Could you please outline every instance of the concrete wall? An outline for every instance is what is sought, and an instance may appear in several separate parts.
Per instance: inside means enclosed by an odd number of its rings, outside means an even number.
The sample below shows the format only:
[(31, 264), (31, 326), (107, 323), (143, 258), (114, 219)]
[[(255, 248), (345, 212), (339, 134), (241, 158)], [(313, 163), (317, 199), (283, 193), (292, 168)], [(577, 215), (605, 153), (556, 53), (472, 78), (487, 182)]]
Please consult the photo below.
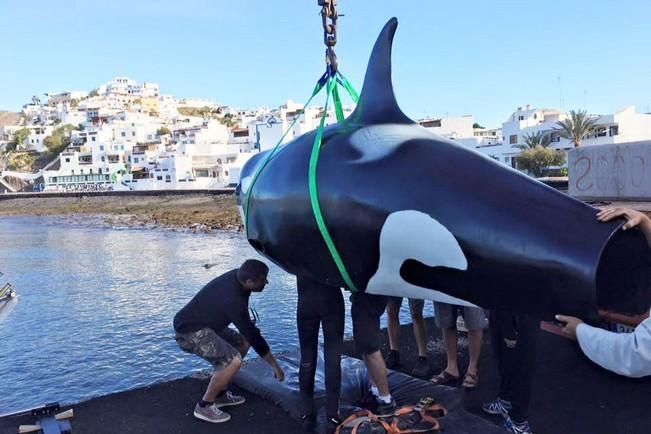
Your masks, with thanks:
[(574, 197), (581, 199), (607, 199), (614, 200), (651, 199), (651, 141), (644, 142), (633, 142), (625, 144), (607, 145), (573, 149), (568, 152), (569, 194)]

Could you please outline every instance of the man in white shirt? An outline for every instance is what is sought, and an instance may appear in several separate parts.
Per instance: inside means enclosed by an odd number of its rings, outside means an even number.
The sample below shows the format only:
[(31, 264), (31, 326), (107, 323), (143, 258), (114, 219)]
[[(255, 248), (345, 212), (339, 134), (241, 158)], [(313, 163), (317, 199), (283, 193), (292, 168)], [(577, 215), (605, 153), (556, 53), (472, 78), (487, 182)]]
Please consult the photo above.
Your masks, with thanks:
[[(556, 314), (556, 320), (566, 323), (562, 330), (567, 336), (578, 341), (581, 349), (588, 358), (597, 364), (620, 375), (637, 378), (651, 375), (651, 319), (648, 315), (636, 317), (632, 317), (632, 323), (627, 324), (636, 327), (632, 333), (616, 333), (587, 325), (578, 318)], [(651, 248), (651, 220), (643, 213), (629, 209), (617, 208), (601, 210), (597, 215), (598, 220), (604, 222), (619, 217), (624, 217), (628, 221), (623, 225), (622, 230), (627, 230), (636, 227), (642, 230)], [(604, 319), (615, 320), (622, 316), (608, 312), (599, 312)]]

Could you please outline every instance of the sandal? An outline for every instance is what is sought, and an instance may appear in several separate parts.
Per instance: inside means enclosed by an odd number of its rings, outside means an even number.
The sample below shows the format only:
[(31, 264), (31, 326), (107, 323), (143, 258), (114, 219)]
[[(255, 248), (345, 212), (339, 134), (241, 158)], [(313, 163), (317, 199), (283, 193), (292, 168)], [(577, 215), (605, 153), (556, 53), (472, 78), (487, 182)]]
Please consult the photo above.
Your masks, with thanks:
[(462, 387), (466, 389), (467, 390), (471, 390), (475, 389), (478, 385), (478, 374), (466, 373), (463, 380)]
[(439, 374), (431, 378), (430, 381), (431, 382), (436, 385), (444, 385), (457, 382), (461, 379), (459, 378), (461, 377), (453, 375), (448, 372), (444, 370)]

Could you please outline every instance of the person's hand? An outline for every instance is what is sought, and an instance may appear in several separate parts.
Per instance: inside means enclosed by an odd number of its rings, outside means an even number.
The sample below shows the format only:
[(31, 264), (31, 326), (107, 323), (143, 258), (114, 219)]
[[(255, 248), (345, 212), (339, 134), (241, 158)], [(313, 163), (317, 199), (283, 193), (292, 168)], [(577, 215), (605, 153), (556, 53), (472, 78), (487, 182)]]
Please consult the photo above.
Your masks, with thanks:
[(607, 321), (612, 321), (612, 312), (608, 310), (603, 309), (599, 309), (598, 312), (599, 317), (604, 320)]
[(644, 213), (635, 210), (624, 208), (606, 208), (601, 210), (597, 214), (597, 221), (606, 222), (618, 217), (624, 217), (627, 221), (622, 227), (623, 231), (640, 225), (649, 219)]
[(273, 368), (274, 374), (274, 376), (279, 382), (283, 382), (285, 377), (284, 371), (283, 371), (281, 367), (277, 365)]
[(557, 321), (562, 322), (566, 324), (562, 327), (562, 332), (568, 337), (574, 340), (577, 340), (576, 332), (578, 325), (584, 322), (580, 319), (575, 317), (562, 315), (556, 315), (555, 317)]

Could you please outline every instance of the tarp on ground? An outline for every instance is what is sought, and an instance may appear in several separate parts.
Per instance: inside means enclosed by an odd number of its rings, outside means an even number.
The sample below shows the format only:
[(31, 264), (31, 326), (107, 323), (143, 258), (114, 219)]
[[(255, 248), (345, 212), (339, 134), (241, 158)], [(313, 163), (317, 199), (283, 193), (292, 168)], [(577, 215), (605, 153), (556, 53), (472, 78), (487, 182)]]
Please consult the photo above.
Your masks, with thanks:
[[(416, 378), (394, 371), (389, 371), (388, 377), (391, 393), (397, 402), (398, 406), (416, 404), (421, 397), (429, 396), (448, 409), (448, 415), (439, 419), (441, 431), (447, 434), (494, 434), (503, 433), (503, 429), (463, 409), (463, 390), (444, 386), (437, 386), (428, 381)], [(297, 351), (276, 356), (285, 373), (286, 377), (284, 382), (278, 382), (273, 376), (271, 370), (264, 360), (258, 358), (247, 362), (235, 378), (235, 383), (241, 388), (276, 404), (289, 414), (291, 418), (300, 421), (301, 415), (298, 376), (300, 354)], [(342, 357), (342, 382), (340, 408), (341, 416), (344, 418), (370, 400), (369, 383), (366, 367), (360, 360), (348, 357)], [(318, 413), (318, 424), (322, 426), (325, 422), (325, 392), (323, 360), (320, 353), (317, 367), (315, 383), (315, 407)]]

